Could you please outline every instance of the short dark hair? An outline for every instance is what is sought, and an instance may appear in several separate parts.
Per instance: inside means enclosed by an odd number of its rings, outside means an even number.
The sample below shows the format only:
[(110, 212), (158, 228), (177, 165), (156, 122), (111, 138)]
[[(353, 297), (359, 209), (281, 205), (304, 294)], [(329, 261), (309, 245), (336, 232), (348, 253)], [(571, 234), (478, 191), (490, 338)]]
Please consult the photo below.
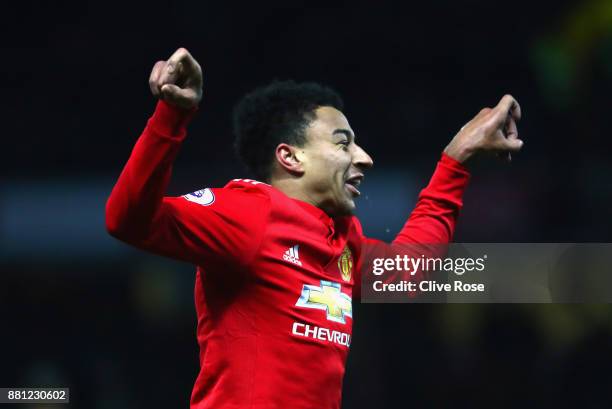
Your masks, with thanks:
[(330, 88), (314, 82), (298, 83), (292, 80), (287, 81), (275, 81), (266, 86), (258, 88), (243, 97), (235, 107), (233, 113), (233, 130), (235, 137), (235, 150), (241, 160), (254, 174), (256, 178), (265, 181), (269, 181), (276, 146), (280, 143), (285, 143), (296, 146), (303, 146), (306, 141), (305, 131), (310, 122), (315, 119), (314, 111), (320, 106), (330, 106), (343, 111), (343, 102), (340, 96)]

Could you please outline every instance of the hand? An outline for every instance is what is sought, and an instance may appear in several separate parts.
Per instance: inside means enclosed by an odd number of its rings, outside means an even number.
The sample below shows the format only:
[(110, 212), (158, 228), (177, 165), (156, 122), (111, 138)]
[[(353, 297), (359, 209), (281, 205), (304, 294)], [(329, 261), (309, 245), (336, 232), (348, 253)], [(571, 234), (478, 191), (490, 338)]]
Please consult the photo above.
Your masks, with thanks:
[(511, 152), (517, 152), (523, 147), (523, 141), (518, 138), (517, 122), (521, 119), (521, 110), (517, 101), (510, 95), (505, 95), (495, 108), (485, 108), (461, 129), (444, 150), (446, 154), (460, 162), (464, 163), (476, 153), (485, 151), (492, 152), (504, 157), (509, 161), (511, 160)]
[(149, 80), (149, 84), (153, 95), (171, 104), (184, 109), (191, 109), (197, 107), (202, 97), (202, 70), (198, 63), (185, 48), (178, 48), (167, 61), (158, 61), (153, 68)]

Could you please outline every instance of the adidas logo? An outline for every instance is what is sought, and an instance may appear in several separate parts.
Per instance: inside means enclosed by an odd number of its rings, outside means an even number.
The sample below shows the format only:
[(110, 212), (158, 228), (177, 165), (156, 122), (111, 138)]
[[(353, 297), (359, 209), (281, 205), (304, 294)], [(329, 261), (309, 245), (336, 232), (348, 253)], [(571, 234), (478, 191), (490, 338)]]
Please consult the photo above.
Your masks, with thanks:
[(303, 266), (300, 260), (299, 259), (299, 252), (298, 254), (299, 245), (295, 245), (286, 250), (283, 255), (283, 259), (286, 261), (290, 262), (299, 266)]

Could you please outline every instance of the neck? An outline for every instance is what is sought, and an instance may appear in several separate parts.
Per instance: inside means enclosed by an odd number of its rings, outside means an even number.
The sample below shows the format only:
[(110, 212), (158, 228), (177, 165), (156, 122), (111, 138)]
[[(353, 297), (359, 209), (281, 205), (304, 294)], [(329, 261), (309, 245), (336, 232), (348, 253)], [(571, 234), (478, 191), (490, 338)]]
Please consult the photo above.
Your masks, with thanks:
[(285, 175), (287, 176), (274, 178), (270, 182), (271, 186), (279, 190), (285, 194), (289, 197), (295, 199), (305, 202), (317, 207), (320, 207), (318, 201), (306, 192), (306, 189), (303, 188), (301, 181), (289, 175)]

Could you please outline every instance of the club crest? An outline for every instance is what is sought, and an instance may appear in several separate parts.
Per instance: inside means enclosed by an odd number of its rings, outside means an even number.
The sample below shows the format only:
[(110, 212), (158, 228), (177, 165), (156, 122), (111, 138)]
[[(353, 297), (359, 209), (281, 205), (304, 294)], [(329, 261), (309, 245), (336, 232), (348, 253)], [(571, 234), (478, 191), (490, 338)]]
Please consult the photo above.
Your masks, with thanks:
[(340, 271), (343, 281), (349, 282), (351, 279), (353, 268), (353, 259), (352, 254), (348, 246), (345, 246), (343, 251), (339, 258), (338, 263), (338, 267)]

